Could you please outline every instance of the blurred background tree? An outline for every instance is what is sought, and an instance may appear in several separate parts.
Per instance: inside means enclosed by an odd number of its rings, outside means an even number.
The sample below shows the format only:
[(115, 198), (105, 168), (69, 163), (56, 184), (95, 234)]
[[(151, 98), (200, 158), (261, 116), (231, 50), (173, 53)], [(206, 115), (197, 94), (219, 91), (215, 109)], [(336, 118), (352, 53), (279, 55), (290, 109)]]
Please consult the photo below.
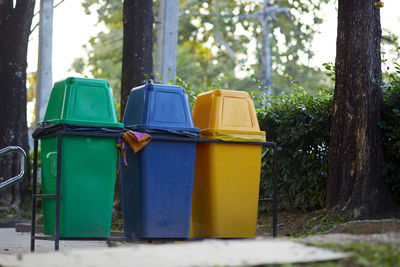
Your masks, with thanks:
[[(255, 88), (254, 79), (262, 80), (262, 72), (264, 67), (263, 56), (263, 25), (252, 15), (264, 10), (264, 1), (246, 0), (224, 1), (212, 1), (180, 0), (177, 68), (178, 84), (180, 79), (190, 84), (190, 89), (196, 92), (219, 88), (251, 91)], [(311, 49), (311, 41), (316, 31), (314, 26), (322, 22), (320, 12), (321, 4), (328, 0), (313, 1), (309, 0), (281, 0), (268, 2), (269, 6), (276, 5), (286, 8), (287, 12), (278, 13), (269, 20), (272, 67), (272, 88), (275, 95), (290, 88), (290, 80), (286, 78), (285, 73), (293, 77), (309, 92), (317, 92), (319, 88), (327, 86), (330, 82), (320, 69), (310, 66), (310, 61), (313, 56)], [(92, 37), (86, 46), (88, 58), (77, 58), (71, 68), (75, 71), (81, 73), (88, 71), (96, 78), (103, 78), (109, 80), (113, 88), (116, 101), (120, 102), (120, 92), (122, 49), (122, 0), (87, 0), (82, 4), (87, 14), (96, 12), (98, 16), (98, 23), (104, 25), (104, 30)], [(157, 19), (158, 1), (154, 1), (154, 12)]]

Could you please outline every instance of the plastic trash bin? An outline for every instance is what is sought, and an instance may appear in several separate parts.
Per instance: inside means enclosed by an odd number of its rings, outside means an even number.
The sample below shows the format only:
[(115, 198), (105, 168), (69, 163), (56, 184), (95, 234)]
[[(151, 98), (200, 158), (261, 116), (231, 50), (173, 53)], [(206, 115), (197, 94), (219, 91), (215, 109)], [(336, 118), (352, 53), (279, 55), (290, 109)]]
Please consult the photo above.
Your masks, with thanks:
[[(104, 238), (109, 237), (111, 222), (118, 154), (117, 156), (116, 137), (74, 136), (66, 135), (62, 137), (60, 203), (60, 237), (89, 237)], [(110, 86), (108, 82), (104, 80), (76, 78), (69, 78), (54, 84), (45, 115), (44, 121), (51, 124), (60, 124), (122, 128), (123, 124), (117, 122), (117, 116)], [(56, 194), (57, 166), (57, 137), (49, 137), (41, 139), (42, 183), (42, 194)], [(43, 199), (43, 219), (44, 233), (48, 235), (55, 235), (56, 199)]]
[[(177, 86), (145, 84), (132, 90), (128, 99), (123, 119), (124, 126), (134, 131), (150, 133), (152, 137), (151, 142), (136, 154), (128, 148), (127, 155), (127, 166), (121, 162), (120, 168), (121, 176), (123, 216), (125, 237), (129, 240), (140, 239), (157, 239), (170, 238), (179, 239), (188, 238), (190, 225), (190, 216), (196, 144), (191, 137), (197, 137), (200, 129), (194, 128), (187, 96), (182, 88)], [(181, 140), (161, 140), (166, 137), (177, 137)]]
[(197, 145), (191, 218), (191, 225), (190, 236), (198, 238), (247, 238), (254, 237), (256, 230), (262, 146), (247, 144), (245, 142), (265, 142), (265, 132), (260, 131), (253, 102), (247, 92), (224, 90), (215, 90), (198, 96), (193, 112), (194, 125), (200, 128), (200, 137), (230, 141), (238, 141), (243, 143), (201, 143)]

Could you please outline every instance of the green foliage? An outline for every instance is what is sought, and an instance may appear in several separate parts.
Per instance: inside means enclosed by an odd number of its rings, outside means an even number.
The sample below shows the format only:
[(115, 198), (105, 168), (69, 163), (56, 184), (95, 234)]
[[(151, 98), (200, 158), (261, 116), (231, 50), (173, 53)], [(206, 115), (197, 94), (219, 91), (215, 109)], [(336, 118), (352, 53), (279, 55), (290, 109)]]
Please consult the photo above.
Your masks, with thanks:
[(123, 215), (121, 211), (119, 211), (114, 214), (113, 212), (113, 216), (111, 226), (111, 230), (114, 231), (122, 231), (124, 230), (123, 223)]
[(31, 198), (29, 197), (24, 197), (21, 202), (19, 206), (12, 205), (12, 206), (6, 208), (5, 210), (4, 208), (0, 209), (0, 221), (21, 220), (30, 220), (31, 218)]
[[(250, 67), (254, 70), (254, 75), (260, 79), (264, 64), (262, 58), (264, 51), (263, 45), (264, 31), (263, 26), (257, 18), (252, 15), (265, 9), (263, 1), (218, 1), (208, 0), (203, 1), (187, 0), (179, 2), (183, 14), (180, 19), (179, 43), (189, 40), (194, 44), (201, 43), (213, 48), (208, 66), (212, 67), (216, 63), (223, 74), (238, 68), (237, 60), (227, 48), (226, 44), (237, 58), (243, 59), (248, 58), (248, 51), (250, 47), (256, 46), (255, 59)], [(328, 81), (319, 69), (315, 69), (304, 64), (305, 59), (310, 59), (313, 55), (311, 51), (311, 41), (316, 29), (315, 25), (322, 22), (319, 10), (321, 6), (326, 0), (317, 1), (307, 0), (280, 0), (276, 1), (269, 1), (268, 6), (278, 5), (287, 9), (287, 13), (283, 12), (278, 13), (269, 21), (272, 64), (272, 74), (273, 88), (276, 94), (288, 87), (287, 79), (281, 79), (284, 73), (297, 77), (306, 88), (313, 88), (326, 85)], [(248, 87), (251, 83), (250, 79), (246, 79)], [(231, 82), (230, 86), (235, 86), (235, 82)], [(306, 17), (313, 18), (309, 20), (303, 19)]]
[(247, 87), (246, 82), (235, 77), (234, 71), (235, 65), (230, 58), (221, 59), (217, 59), (213, 56), (211, 48), (206, 47), (204, 44), (191, 41), (186, 41), (178, 43), (177, 71), (176, 69), (177, 74), (182, 80), (189, 81), (195, 91), (206, 91), (211, 89), (215, 89), (216, 85), (221, 88), (238, 89)]
[(302, 237), (310, 235), (318, 234), (323, 233), (330, 229), (334, 226), (340, 224), (350, 221), (354, 218), (352, 217), (339, 214), (331, 213), (326, 213), (326, 214), (322, 216), (318, 216), (309, 221), (305, 221), (302, 226), (302, 230), (300, 232), (296, 233), (292, 233), (291, 236), (296, 237)]
[[(331, 113), (332, 109), (332, 91), (322, 90), (315, 96), (308, 94), (298, 86), (289, 75), (293, 90), (292, 94), (283, 94), (278, 97), (259, 98), (256, 94), (252, 94), (255, 99), (259, 117), (260, 127), (267, 133), (267, 140), (278, 142), (278, 194), (280, 207), (302, 208), (308, 210), (318, 209), (324, 207), (328, 165), (328, 157)], [(382, 130), (382, 140), (384, 157), (383, 170), (382, 174), (396, 201), (400, 204), (400, 77), (400, 67), (399, 63), (394, 63), (395, 72), (388, 74), (389, 81), (383, 84), (383, 120), (379, 125)], [(272, 177), (272, 151), (265, 149), (263, 156), (263, 162), (260, 194), (262, 198), (272, 197), (273, 188)], [(335, 70), (332, 64), (328, 63), (324, 67), (333, 74)]]
[[(259, 112), (259, 120), (261, 129), (266, 131), (267, 140), (278, 142), (278, 196), (281, 207), (296, 207), (308, 210), (323, 208), (326, 194), (327, 160), (332, 103), (332, 91), (322, 90), (315, 96), (306, 93), (304, 89), (298, 88), (296, 83), (289, 77), (294, 87), (292, 93), (279, 96), (266, 98), (265, 108)], [(260, 193), (262, 197), (272, 197), (272, 151), (267, 150), (263, 152), (269, 156), (263, 157), (262, 174)]]
[(333, 81), (335, 81), (336, 74), (336, 70), (335, 65), (331, 62), (327, 62), (329, 63), (324, 63), (322, 64), (327, 72), (326, 75)]
[[(217, 39), (215, 34), (219, 35), (235, 54), (237, 58), (247, 58), (252, 55), (248, 54), (249, 47), (256, 45), (255, 59), (250, 67), (255, 70), (250, 74), (256, 77), (260, 77), (262, 69), (262, 26), (256, 18), (239, 17), (263, 10), (263, 3), (259, 2), (237, 0), (233, 1), (217, 1), (207, 0), (203, 1), (185, 0), (180, 2), (180, 20), (178, 36), (177, 74), (183, 81), (190, 82), (193, 92), (207, 91), (216, 87), (235, 90), (249, 90), (253, 85), (252, 79), (247, 75), (237, 75), (240, 67), (238, 60), (227, 53), (227, 49)], [(315, 88), (315, 83), (319, 86), (325, 86), (329, 82), (320, 70), (312, 68), (301, 63), (300, 57), (305, 58), (312, 56), (310, 42), (315, 31), (313, 25), (321, 22), (318, 11), (321, 4), (327, 0), (316, 1), (308, 0), (280, 0), (269, 5), (277, 4), (288, 9), (288, 18), (282, 13), (277, 14), (276, 20), (270, 20), (273, 69), (273, 86), (278, 92), (285, 90), (289, 85), (287, 79), (281, 78), (284, 72), (296, 77), (307, 88)], [(88, 58), (77, 58), (73, 64), (72, 69), (80, 74), (88, 71), (96, 78), (101, 78), (109, 80), (117, 102), (120, 102), (120, 89), (122, 50), (122, 0), (85, 0), (82, 5), (87, 14), (98, 14), (98, 24), (105, 25), (105, 30), (92, 37), (86, 47)], [(154, 1), (154, 12), (156, 17), (158, 1)], [(313, 20), (303, 20), (307, 16), (314, 18)], [(279, 44), (277, 39), (285, 41)]]
[(100, 32), (95, 36), (91, 37), (88, 44), (84, 45), (84, 47), (87, 52), (87, 58), (76, 58), (71, 67), (76, 73), (84, 73), (86, 69), (92, 74), (94, 78), (99, 78), (108, 80), (113, 90), (114, 98), (118, 104), (120, 100), (121, 74), (122, 64), (122, 38), (123, 34), (122, 21), (122, 0), (85, 0), (82, 4), (87, 14), (97, 13), (98, 17), (98, 24), (102, 24), (105, 26), (105, 30)]
[[(400, 255), (398, 247), (395, 245), (390, 243), (378, 245), (373, 245), (366, 243), (358, 243), (340, 244), (336, 243), (328, 244), (312, 242), (309, 245), (317, 246), (341, 252), (345, 252), (350, 253), (348, 258), (343, 259), (335, 262), (331, 262), (311, 263), (306, 265), (309, 266), (378, 266), (398, 266), (400, 261)], [(302, 266), (304, 265), (298, 264), (294, 264), (290, 266)]]
[(186, 81), (181, 78), (177, 76), (175, 81), (176, 85), (181, 86), (185, 91), (188, 97), (191, 109), (193, 109), (195, 101), (196, 101), (197, 97), (197, 95), (203, 92), (205, 92), (200, 89), (193, 88), (191, 84), (186, 82)]
[[(32, 148), (29, 153), (29, 157), (30, 177), (33, 177), (33, 169), (34, 163), (33, 165), (34, 155), (34, 151)], [(37, 167), (38, 169), (41, 168), (41, 151), (42, 150), (38, 149), (37, 156)], [(40, 179), (40, 177), (37, 178)]]
[(383, 120), (380, 125), (383, 134), (382, 138), (384, 155), (383, 175), (386, 183), (392, 192), (397, 203), (400, 203), (400, 152), (399, 154), (400, 148), (400, 64), (395, 63), (396, 72), (389, 75), (389, 82), (383, 85), (384, 90), (383, 91), (384, 104), (383, 109)]
[(122, 17), (122, 0), (86, 0), (82, 2), (82, 6), (83, 6), (87, 15), (89, 15), (94, 12), (96, 12), (99, 19), (99, 21), (103, 22), (108, 25), (118, 25), (122, 23), (121, 19)]
[[(388, 52), (390, 54), (396, 59), (400, 58), (400, 42), (399, 38), (395, 34), (391, 32), (386, 29), (384, 29), (383, 32), (381, 41), (382, 41), (383, 50)], [(382, 61), (385, 61), (389, 59), (387, 57), (386, 59), (383, 55)], [(384, 55), (387, 53), (383, 53)]]

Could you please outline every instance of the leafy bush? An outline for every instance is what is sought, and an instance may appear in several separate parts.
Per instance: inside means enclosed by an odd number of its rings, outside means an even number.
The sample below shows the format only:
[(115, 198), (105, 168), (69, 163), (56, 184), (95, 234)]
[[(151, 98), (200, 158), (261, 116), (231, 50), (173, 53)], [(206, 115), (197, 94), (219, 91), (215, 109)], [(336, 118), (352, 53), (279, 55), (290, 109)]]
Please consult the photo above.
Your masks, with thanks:
[[(294, 91), (290, 94), (284, 94), (278, 97), (269, 97), (263, 100), (253, 96), (256, 100), (260, 126), (266, 133), (268, 141), (276, 141), (278, 145), (278, 195), (280, 208), (302, 208), (308, 211), (325, 207), (326, 186), (328, 166), (328, 157), (331, 113), (332, 115), (332, 92), (325, 90), (314, 96), (308, 94), (294, 83)], [(383, 170), (383, 176), (387, 185), (391, 190), (394, 198), (400, 205), (400, 65), (395, 63), (396, 73), (390, 75), (388, 82), (383, 84), (383, 120), (379, 125), (382, 130), (382, 140), (384, 157)], [(272, 197), (273, 187), (272, 150), (265, 150), (263, 156), (263, 164), (261, 177), (260, 198)]]
[(398, 203), (400, 203), (400, 65), (395, 63), (396, 73), (389, 76), (389, 82), (383, 85), (383, 97), (384, 101), (383, 110), (383, 119), (380, 125), (382, 132), (383, 153), (384, 158), (383, 169), (383, 176), (387, 185), (391, 190), (393, 196)]
[[(276, 141), (278, 145), (278, 195), (280, 207), (297, 207), (309, 210), (320, 208), (324, 206), (326, 191), (326, 183), (328, 164), (327, 156), (329, 141), (329, 134), (332, 104), (332, 93), (328, 91), (322, 91), (316, 96), (309, 95), (302, 88), (295, 88), (291, 94), (286, 94), (276, 97), (271, 96), (265, 99), (264, 108), (258, 110), (260, 126), (262, 130), (266, 131), (267, 141)], [(272, 179), (272, 150), (265, 150), (263, 155), (262, 176), (260, 190), (260, 197), (272, 197), (272, 190), (273, 186)]]

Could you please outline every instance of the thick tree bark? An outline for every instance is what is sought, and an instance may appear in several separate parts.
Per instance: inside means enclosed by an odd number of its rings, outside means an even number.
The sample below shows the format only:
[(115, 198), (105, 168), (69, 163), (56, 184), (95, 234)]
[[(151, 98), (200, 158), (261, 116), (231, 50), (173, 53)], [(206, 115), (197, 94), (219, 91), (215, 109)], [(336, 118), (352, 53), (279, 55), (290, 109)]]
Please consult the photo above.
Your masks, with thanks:
[[(153, 1), (145, 0), (138, 0), (132, 1), (128, 0), (124, 0), (123, 7), (123, 51), (122, 68), (121, 91), (121, 119), (124, 114), (126, 103), (132, 88), (146, 83), (146, 77), (154, 80), (153, 71), (153, 24), (154, 20), (153, 9)], [(121, 203), (120, 178), (118, 174), (115, 193), (114, 211), (118, 211), (121, 210)]]
[(380, 85), (381, 75), (380, 41), (381, 37), (380, 14), (379, 8), (375, 7), (375, 0), (339, 0), (336, 60), (336, 79), (334, 97), (329, 156), (329, 171), (327, 195), (327, 210), (343, 213), (350, 213), (357, 218), (366, 218), (381, 215), (393, 209), (394, 205), (386, 188), (381, 175), (382, 159), (381, 137), (378, 124), (381, 118), (382, 96)]
[[(0, 3), (0, 148), (12, 145), (17, 145), (22, 147), (25, 151), (29, 152), (27, 130), (26, 105), (26, 78), (27, 56), (28, 39), (32, 20), (35, 0), (17, 0), (14, 8), (13, 4), (13, 0), (2, 0)], [(30, 180), (25, 179), (22, 183), (17, 184), (1, 192), (0, 197), (0, 207), (5, 208), (13, 207), (17, 208), (22, 196), (30, 195), (27, 189)], [(11, 155), (0, 158), (0, 182), (18, 174), (20, 165), (17, 155)]]
[(146, 81), (146, 75), (153, 80), (153, 24), (154, 20), (153, 11), (153, 1), (141, 0), (129, 1), (125, 0), (123, 6), (123, 53), (121, 91), (121, 113), (123, 113), (125, 109), (125, 105), (130, 92), (133, 87), (144, 84)]

